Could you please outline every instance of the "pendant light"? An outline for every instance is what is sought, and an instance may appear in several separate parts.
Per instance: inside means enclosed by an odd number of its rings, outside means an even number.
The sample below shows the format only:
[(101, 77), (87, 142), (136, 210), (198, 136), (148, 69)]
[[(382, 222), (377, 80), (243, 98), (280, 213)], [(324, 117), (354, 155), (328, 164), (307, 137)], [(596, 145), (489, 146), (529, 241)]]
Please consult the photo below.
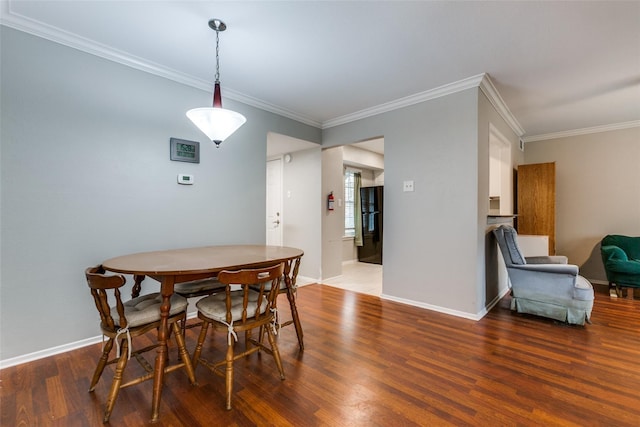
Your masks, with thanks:
[(213, 107), (208, 107), (196, 108), (189, 110), (186, 114), (189, 119), (219, 148), (220, 143), (233, 133), (246, 122), (246, 118), (242, 115), (236, 112), (222, 108), (222, 103), (219, 76), (220, 78), (219, 65), (219, 32), (226, 31), (226, 24), (218, 19), (211, 19), (207, 25), (216, 32), (216, 70), (213, 100)]

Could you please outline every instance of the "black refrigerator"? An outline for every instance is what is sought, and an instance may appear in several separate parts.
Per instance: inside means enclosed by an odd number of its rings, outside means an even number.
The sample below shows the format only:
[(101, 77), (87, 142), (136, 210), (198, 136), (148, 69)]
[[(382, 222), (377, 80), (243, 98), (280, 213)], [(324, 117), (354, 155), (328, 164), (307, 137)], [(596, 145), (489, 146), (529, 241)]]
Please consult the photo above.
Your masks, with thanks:
[(363, 246), (358, 246), (358, 260), (362, 262), (378, 264), (382, 264), (383, 228), (383, 186), (375, 186), (371, 187), (363, 187), (360, 189), (362, 222)]

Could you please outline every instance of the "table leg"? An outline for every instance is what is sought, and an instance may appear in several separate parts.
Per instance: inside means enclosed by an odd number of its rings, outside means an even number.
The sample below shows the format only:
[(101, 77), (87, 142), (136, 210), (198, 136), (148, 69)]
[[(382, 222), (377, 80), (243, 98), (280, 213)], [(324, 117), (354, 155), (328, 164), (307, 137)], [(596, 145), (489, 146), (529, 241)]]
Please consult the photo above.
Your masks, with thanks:
[[(298, 340), (300, 350), (304, 350), (303, 337), (303, 333), (295, 301), (295, 284), (301, 259), (297, 258), (294, 260), (285, 262), (284, 276), (287, 289), (287, 298), (289, 302), (292, 317)], [(293, 271), (291, 271), (292, 262), (294, 265)]]
[[(163, 299), (160, 310), (161, 319), (158, 331), (158, 348), (155, 362), (153, 384), (152, 407), (151, 422), (156, 422), (159, 418), (159, 411), (164, 377), (168, 356), (168, 345), (167, 345), (169, 334), (168, 320), (171, 308), (171, 297), (173, 293), (175, 281), (175, 276), (162, 277), (161, 286), (161, 294)], [(196, 382), (195, 373), (191, 359), (186, 352), (180, 355), (191, 383), (195, 386)], [(179, 331), (174, 331), (179, 344), (184, 347), (184, 339)]]

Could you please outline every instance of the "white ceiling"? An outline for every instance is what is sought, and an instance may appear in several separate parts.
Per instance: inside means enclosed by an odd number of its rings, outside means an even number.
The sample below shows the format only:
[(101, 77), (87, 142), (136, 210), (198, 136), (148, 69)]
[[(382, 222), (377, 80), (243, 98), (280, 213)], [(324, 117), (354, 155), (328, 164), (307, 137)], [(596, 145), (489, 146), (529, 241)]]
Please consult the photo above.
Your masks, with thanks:
[(220, 35), (221, 77), (223, 96), (246, 102), (324, 128), (387, 103), (486, 73), (524, 132), (524, 139), (587, 128), (640, 124), (640, 2), (535, 2), (317, 1), (55, 1), (2, 0), (1, 23), (198, 87), (211, 88), (215, 69), (215, 34), (206, 24), (211, 17), (224, 20), (229, 28)]

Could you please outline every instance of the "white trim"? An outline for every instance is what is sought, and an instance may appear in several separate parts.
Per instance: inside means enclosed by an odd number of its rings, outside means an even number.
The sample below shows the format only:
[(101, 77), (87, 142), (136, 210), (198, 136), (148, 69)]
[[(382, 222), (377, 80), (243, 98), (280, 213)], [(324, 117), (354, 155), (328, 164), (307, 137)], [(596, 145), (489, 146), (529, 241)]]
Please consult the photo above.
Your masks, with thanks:
[(475, 87), (479, 87), (499, 114), (516, 134), (519, 138), (525, 133), (523, 129), (511, 112), (493, 84), (488, 74), (484, 73), (409, 96), (350, 114), (325, 121), (322, 125), (322, 129), (333, 127), (394, 110), (452, 94)]
[[(15, 357), (7, 359), (0, 360), (0, 370), (10, 367), (38, 360), (44, 358), (67, 352), (75, 350), (98, 343), (102, 341), (102, 335), (65, 344)], [(187, 314), (187, 319), (191, 319), (197, 317), (197, 311), (194, 311)]]
[(103, 336), (97, 336), (82, 340), (46, 349), (4, 360), (0, 360), (0, 369), (6, 368), (33, 361), (77, 349), (101, 342)]
[[(316, 120), (230, 89), (225, 88), (225, 97), (314, 127), (325, 129), (401, 108), (462, 91), (474, 87), (480, 87), (492, 104), (518, 136), (522, 136), (524, 132), (515, 118), (511, 113), (489, 78), (488, 74), (484, 73), (455, 82), (346, 115), (328, 120), (321, 123)], [(0, 24), (118, 63), (192, 87), (209, 92), (213, 92), (213, 82), (194, 77), (108, 46), (21, 15), (11, 10), (11, 2), (0, 2)]]
[(349, 172), (358, 173), (362, 174), (363, 172), (363, 170), (350, 166), (345, 165), (344, 168), (344, 173)]
[(510, 287), (506, 287), (506, 288), (502, 290), (502, 292), (498, 295), (482, 310), (477, 314), (482, 318), (488, 314), (500, 301), (503, 298), (510, 292)]
[(422, 302), (418, 301), (401, 298), (388, 295), (383, 293), (380, 297), (382, 299), (396, 302), (430, 310), (446, 314), (477, 321), (480, 320), (481, 316), (476, 315), (469, 313), (451, 309)]
[[(479, 87), (509, 126), (520, 137), (525, 133), (494, 86), (488, 74), (484, 73), (468, 78), (350, 114), (320, 122), (308, 117), (227, 88), (225, 88), (225, 97), (317, 128), (325, 129), (336, 126), (458, 92), (474, 87)], [(213, 92), (213, 82), (197, 78), (77, 35), (26, 17), (11, 10), (11, 2), (3, 1), (0, 5), (0, 24), (27, 33), (136, 69), (174, 81), (182, 84), (209, 92)], [(622, 123), (523, 137), (524, 143), (629, 128), (640, 126), (640, 119)]]
[(459, 311), (418, 301), (391, 296), (383, 293), (379, 298), (426, 309), (446, 314), (477, 321), (481, 320), (509, 291), (508, 287), (499, 295), (490, 302), (487, 307), (483, 308), (479, 313), (475, 314)]
[[(96, 336), (90, 338), (34, 352), (0, 361), (0, 370), (22, 364), (63, 353), (75, 350), (91, 345), (102, 342), (102, 336)], [(429, 304), (382, 294), (380, 298), (442, 313), (477, 321), (486, 315), (500, 300), (510, 289), (506, 289), (503, 294), (495, 298), (488, 306), (479, 313), (475, 315), (468, 313), (449, 309)], [(314, 279), (299, 275), (296, 282), (297, 286), (303, 286), (320, 283), (320, 279)], [(197, 317), (197, 312), (195, 311), (187, 314), (187, 319), (191, 319)]]
[[(282, 154), (266, 161), (266, 167), (265, 186), (266, 192), (265, 215), (265, 240), (268, 245), (282, 246), (284, 241), (284, 226), (286, 219), (286, 213), (284, 209), (284, 155)], [(277, 236), (271, 235), (271, 240), (269, 237), (271, 228), (267, 223), (270, 214), (269, 209), (274, 198), (279, 196), (279, 204), (276, 208), (276, 221), (280, 221), (277, 228)], [(276, 168), (279, 175), (279, 182), (275, 183), (275, 179), (269, 178), (271, 172)], [(275, 185), (278, 187), (276, 192), (274, 192), (275, 196), (270, 194), (269, 188)], [(278, 164), (273, 163), (278, 161)]]
[(316, 284), (320, 283), (320, 279), (314, 279), (309, 277), (298, 275), (296, 279), (296, 286), (300, 287), (312, 284)]
[(506, 122), (518, 137), (521, 137), (525, 132), (515, 117), (511, 112), (502, 98), (493, 84), (488, 74), (485, 74), (479, 85), (481, 90), (487, 97), (499, 114)]
[[(294, 112), (274, 105), (250, 96), (228, 89), (224, 89), (224, 95), (225, 97), (254, 107), (266, 111), (312, 126), (318, 128), (322, 128), (322, 123)], [(206, 91), (213, 92), (213, 82), (209, 83)]]
[(365, 118), (386, 112), (413, 105), (429, 100), (441, 97), (479, 86), (482, 80), (485, 78), (486, 74), (480, 74), (455, 82), (392, 101), (373, 107), (365, 109), (349, 114), (325, 121), (322, 125), (322, 129), (325, 129), (344, 124)]
[[(10, 2), (1, 2), (8, 3), (8, 8), (1, 11), (0, 24), (27, 33), (118, 63), (138, 70), (162, 77), (182, 84), (209, 92), (213, 92), (213, 82), (197, 78), (178, 71), (116, 49), (97, 42), (26, 17), (11, 11)], [(307, 124), (319, 128), (321, 127), (321, 123), (310, 118), (224, 87), (224, 97)]]
[(530, 136), (524, 138), (524, 142), (530, 142), (555, 139), (590, 134), (611, 131), (631, 128), (640, 127), (640, 120), (634, 120), (615, 124), (605, 125), (559, 132)]

